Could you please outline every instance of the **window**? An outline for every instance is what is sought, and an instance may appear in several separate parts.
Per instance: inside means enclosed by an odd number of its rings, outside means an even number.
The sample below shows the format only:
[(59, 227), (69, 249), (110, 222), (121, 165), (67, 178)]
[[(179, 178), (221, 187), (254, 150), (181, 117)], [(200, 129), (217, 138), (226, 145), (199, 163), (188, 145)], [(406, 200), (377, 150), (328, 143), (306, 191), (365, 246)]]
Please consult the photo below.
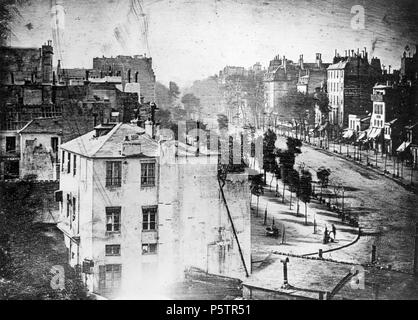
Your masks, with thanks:
[(16, 137), (6, 137), (6, 152), (15, 152), (16, 150)]
[(142, 244), (142, 254), (156, 254), (157, 252), (157, 244), (155, 243), (151, 244)]
[(122, 266), (119, 264), (111, 264), (109, 265), (99, 266), (99, 289), (101, 290), (116, 289), (120, 287), (121, 281), (121, 272)]
[(73, 155), (73, 175), (76, 175), (76, 155)]
[(120, 232), (120, 224), (121, 216), (120, 218), (121, 211), (121, 207), (106, 207), (106, 231), (109, 232)]
[(106, 186), (121, 186), (121, 162), (119, 161), (107, 161), (106, 164)]
[(62, 171), (64, 171), (64, 167), (65, 155), (65, 151), (62, 151), (62, 160), (61, 158), (62, 164)]
[(120, 245), (106, 245), (105, 248), (105, 255), (108, 256), (120, 256)]
[(58, 137), (51, 137), (51, 147), (53, 152), (56, 153), (58, 150)]
[(73, 208), (72, 212), (73, 212), (72, 220), (74, 221), (76, 217), (76, 199), (77, 198), (73, 197), (73, 201), (72, 204)]
[(141, 163), (141, 186), (155, 186), (155, 163)]
[(71, 163), (70, 165), (71, 159), (71, 154), (69, 153), (67, 153), (67, 173), (70, 173), (71, 171)]
[(143, 218), (143, 230), (156, 230), (156, 223), (157, 211), (157, 207), (144, 207), (142, 208)]
[(71, 198), (69, 194), (67, 194), (66, 210), (66, 214), (67, 218), (69, 217), (70, 213)]

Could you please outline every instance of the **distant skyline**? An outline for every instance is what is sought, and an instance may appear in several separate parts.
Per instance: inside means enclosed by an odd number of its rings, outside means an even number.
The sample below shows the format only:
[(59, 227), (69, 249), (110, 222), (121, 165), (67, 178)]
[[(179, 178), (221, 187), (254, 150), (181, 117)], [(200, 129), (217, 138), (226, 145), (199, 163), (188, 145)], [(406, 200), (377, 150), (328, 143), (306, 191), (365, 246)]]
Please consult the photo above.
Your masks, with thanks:
[[(32, 2), (20, 9), (21, 15), (14, 22), (12, 28), (12, 46), (38, 47), (51, 38), (55, 48), (55, 59), (61, 58), (63, 67), (70, 68), (77, 67), (92, 68), (92, 57), (101, 56), (145, 54), (153, 58), (153, 67), (158, 81), (167, 85), (170, 80), (176, 82), (182, 87), (189, 86), (195, 81), (215, 74), (227, 65), (248, 67), (259, 61), (264, 68), (274, 56), (279, 54), (295, 61), (302, 53), (306, 62), (314, 61), (316, 52), (322, 53), (323, 62), (331, 62), (336, 48), (342, 54), (347, 50), (367, 47), (369, 58), (376, 56), (386, 65), (396, 69), (400, 68), (400, 59), (406, 45), (410, 45), (412, 54), (418, 41), (418, 1), (412, 0), (302, 0), (298, 1), (286, 0), (240, 0), (41, 0)], [(351, 28), (351, 21), (355, 15), (350, 12), (354, 5), (363, 5), (365, 14), (364, 29)], [(57, 13), (51, 18), (51, 6)]]

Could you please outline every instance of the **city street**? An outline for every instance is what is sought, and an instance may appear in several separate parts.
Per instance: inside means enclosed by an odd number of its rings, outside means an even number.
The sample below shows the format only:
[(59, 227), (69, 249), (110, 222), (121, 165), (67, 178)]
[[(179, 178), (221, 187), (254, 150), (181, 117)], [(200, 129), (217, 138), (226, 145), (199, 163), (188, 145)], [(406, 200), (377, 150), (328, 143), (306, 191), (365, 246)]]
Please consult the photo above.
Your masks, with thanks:
[[(256, 207), (256, 197), (252, 199), (253, 215), (253, 227), (252, 231), (253, 247), (253, 275), (246, 283), (278, 291), (283, 281), (282, 264), (279, 259), (282, 253), (289, 256), (289, 282), (294, 286), (308, 290), (329, 291), (347, 274), (354, 265), (363, 265), (366, 269), (366, 290), (361, 291), (344, 288), (341, 292), (343, 297), (371, 299), (376, 298), (414, 298), (418, 293), (412, 273), (413, 264), (415, 223), (418, 214), (415, 209), (418, 204), (418, 196), (406, 190), (396, 182), (370, 170), (314, 147), (303, 144), (302, 153), (296, 157), (295, 169), (302, 165), (311, 171), (316, 181), (316, 168), (323, 166), (331, 170), (329, 190), (323, 190), (324, 198), (329, 201), (325, 194), (332, 194), (332, 185), (343, 185), (345, 190), (344, 203), (345, 212), (358, 219), (361, 232), (359, 237), (358, 229), (342, 222), (337, 213), (329, 209), (327, 205), (314, 198), (308, 206), (307, 226), (304, 222), (304, 204), (300, 202), (300, 214), (296, 216), (296, 201), (294, 193), (290, 210), (290, 192), (285, 190), (285, 203), (282, 202), (282, 183), (278, 181), (279, 198), (275, 194), (276, 179), (267, 175), (267, 185), (272, 181), (272, 188), (266, 187), (264, 195), (260, 196), (258, 214)], [(322, 244), (324, 226), (328, 227), (334, 223), (337, 229), (337, 239), (336, 243)], [(267, 205), (267, 226), (271, 226), (273, 218), (280, 231), (278, 239), (265, 236), (264, 214)], [(323, 260), (308, 260), (305, 256), (318, 258), (318, 249), (323, 249)], [(372, 245), (376, 246), (376, 261), (371, 268)], [(284, 147), (286, 138), (279, 137), (275, 146)], [(397, 287), (402, 283), (397, 294), (390, 290), (394, 284), (395, 278)], [(317, 233), (313, 235), (313, 215), (317, 223)], [(304, 296), (318, 298), (318, 293), (305, 293)], [(283, 226), (285, 230), (285, 240), (282, 244)], [(331, 203), (338, 205), (338, 200), (331, 199)], [(330, 252), (325, 251), (335, 249)]]

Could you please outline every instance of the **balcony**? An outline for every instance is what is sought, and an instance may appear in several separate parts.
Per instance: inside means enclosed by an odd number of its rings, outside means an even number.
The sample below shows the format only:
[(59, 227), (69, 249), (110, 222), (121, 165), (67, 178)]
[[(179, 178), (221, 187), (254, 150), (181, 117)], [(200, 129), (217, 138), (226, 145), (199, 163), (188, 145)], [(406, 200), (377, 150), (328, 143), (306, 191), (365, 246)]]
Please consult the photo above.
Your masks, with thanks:
[(371, 94), (371, 101), (376, 102), (385, 102), (385, 100), (384, 95), (378, 94)]

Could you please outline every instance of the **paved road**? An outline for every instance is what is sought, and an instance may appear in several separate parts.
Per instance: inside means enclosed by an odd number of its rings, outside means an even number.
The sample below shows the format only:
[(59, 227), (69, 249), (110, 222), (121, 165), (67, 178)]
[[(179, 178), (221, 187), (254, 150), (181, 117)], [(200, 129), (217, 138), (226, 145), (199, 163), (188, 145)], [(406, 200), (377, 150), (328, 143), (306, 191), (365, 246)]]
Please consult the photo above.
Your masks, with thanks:
[[(296, 158), (296, 165), (303, 163), (313, 170), (320, 166), (324, 166), (331, 169), (332, 173), (330, 177), (331, 184), (342, 183), (345, 187), (345, 196), (346, 206), (350, 206), (351, 212), (358, 216), (360, 225), (366, 230), (380, 233), (366, 237), (353, 246), (338, 255), (349, 255), (354, 262), (365, 263), (370, 260), (370, 253), (372, 244), (377, 245), (377, 256), (381, 264), (390, 264), (394, 269), (411, 272), (413, 265), (415, 222), (418, 221), (418, 196), (406, 190), (395, 182), (354, 163), (326, 153), (319, 149), (315, 149), (307, 145), (303, 145), (301, 154)], [(278, 143), (283, 145), (285, 138), (279, 136)]]

